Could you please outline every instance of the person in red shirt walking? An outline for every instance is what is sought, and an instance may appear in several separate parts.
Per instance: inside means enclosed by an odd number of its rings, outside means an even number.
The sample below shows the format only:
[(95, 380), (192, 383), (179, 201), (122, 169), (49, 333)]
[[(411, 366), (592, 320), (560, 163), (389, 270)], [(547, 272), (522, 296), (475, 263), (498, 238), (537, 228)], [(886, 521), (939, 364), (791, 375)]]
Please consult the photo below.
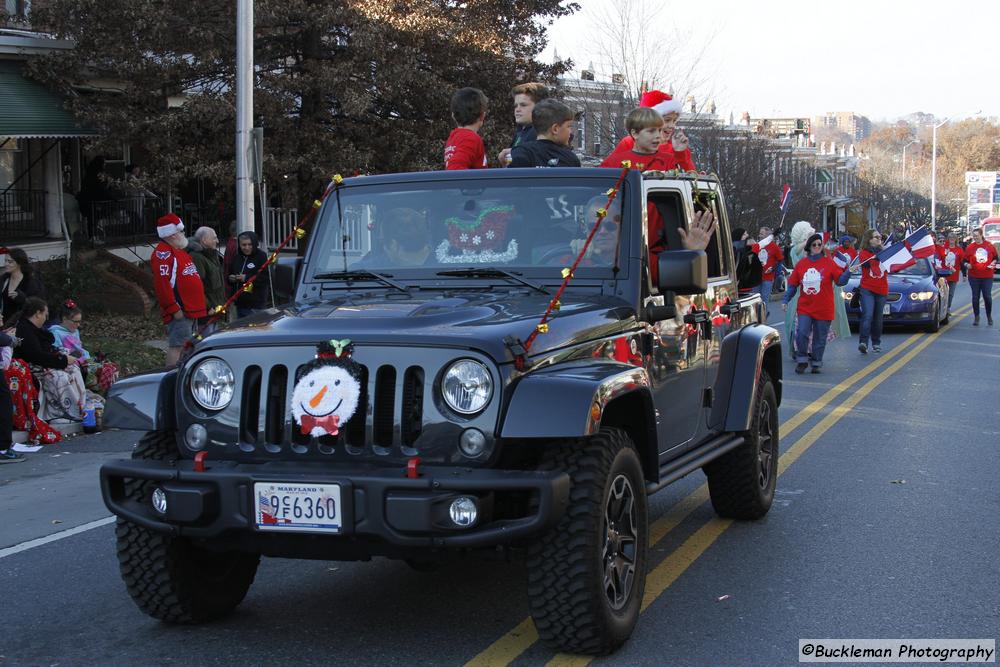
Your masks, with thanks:
[(862, 237), (859, 259), (861, 266), (861, 278), (859, 288), (861, 311), (861, 317), (859, 327), (859, 342), (858, 349), (861, 354), (867, 354), (869, 341), (871, 341), (873, 353), (881, 353), (881, 342), (884, 308), (888, 293), (888, 276), (875, 256), (883, 248), (881, 234), (875, 230), (867, 230)]
[(963, 278), (961, 269), (964, 256), (964, 252), (958, 242), (958, 235), (952, 231), (947, 237), (943, 246), (939, 246), (939, 255), (940, 267), (945, 272), (949, 272), (944, 276), (949, 285), (948, 306), (948, 314), (950, 318), (952, 305), (958, 282)]
[(851, 235), (845, 234), (840, 237), (840, 244), (836, 250), (853, 260), (858, 257), (859, 251), (854, 246), (855, 239)]
[(157, 234), (161, 240), (154, 249), (150, 261), (155, 291), (160, 305), (162, 321), (167, 328), (168, 346), (166, 354), (166, 366), (172, 367), (177, 365), (183, 346), (192, 335), (196, 321), (207, 316), (204, 287), (191, 256), (184, 250), (188, 243), (181, 218), (169, 212), (157, 221)]
[(776, 240), (772, 228), (762, 224), (758, 232), (758, 256), (763, 268), (761, 285), (755, 290), (761, 295), (765, 307), (766, 313), (769, 317), (769, 305), (777, 267), (784, 261), (784, 254)]
[(978, 326), (980, 322), (980, 313), (979, 300), (981, 295), (984, 303), (988, 326), (993, 326), (992, 311), (992, 289), (994, 265), (997, 260), (997, 253), (993, 245), (984, 241), (983, 230), (979, 228), (972, 231), (973, 241), (965, 249), (963, 261), (969, 265), (968, 278), (972, 293), (972, 303), (974, 315), (973, 325)]
[(481, 90), (474, 88), (461, 88), (452, 95), (450, 106), (453, 119), (458, 126), (449, 135), (444, 150), (445, 170), (474, 169), (485, 168), (487, 164), (484, 144), (479, 133), (485, 121), (489, 101)]
[[(795, 372), (801, 374), (811, 365), (813, 373), (820, 373), (830, 325), (835, 316), (834, 285), (845, 286), (850, 276), (849, 267), (842, 268), (823, 252), (823, 235), (813, 233), (805, 243), (806, 255), (795, 266), (788, 280), (788, 287), (783, 298), (782, 306), (785, 311), (789, 302), (799, 288), (802, 290), (797, 302), (796, 363)], [(812, 338), (811, 352), (805, 353), (809, 348), (810, 334)]]

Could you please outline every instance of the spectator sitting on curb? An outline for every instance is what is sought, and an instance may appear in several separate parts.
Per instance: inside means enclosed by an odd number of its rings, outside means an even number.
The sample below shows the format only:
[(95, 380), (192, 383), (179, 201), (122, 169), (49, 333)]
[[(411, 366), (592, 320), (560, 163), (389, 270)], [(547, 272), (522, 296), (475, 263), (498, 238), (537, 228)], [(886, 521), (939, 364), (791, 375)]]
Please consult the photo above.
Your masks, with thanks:
[(31, 265), (26, 252), (20, 248), (6, 248), (0, 247), (0, 312), (0, 317), (9, 318), (21, 309), (27, 298), (34, 296), (44, 298), (45, 294), (45, 289), (40, 277)]
[(0, 330), (0, 381), (0, 422), (0, 463), (14, 463), (23, 461), (24, 457), (13, 450), (13, 405), (4, 373), (12, 360), (13, 347), (16, 342), (13, 329)]
[(195, 321), (207, 315), (204, 288), (193, 260), (184, 249), (188, 243), (181, 218), (169, 212), (158, 220), (157, 233), (161, 241), (155, 248), (150, 260), (154, 285), (161, 311), (162, 320), (167, 329), (168, 345), (166, 356), (166, 367), (177, 366), (183, 347), (193, 334)]

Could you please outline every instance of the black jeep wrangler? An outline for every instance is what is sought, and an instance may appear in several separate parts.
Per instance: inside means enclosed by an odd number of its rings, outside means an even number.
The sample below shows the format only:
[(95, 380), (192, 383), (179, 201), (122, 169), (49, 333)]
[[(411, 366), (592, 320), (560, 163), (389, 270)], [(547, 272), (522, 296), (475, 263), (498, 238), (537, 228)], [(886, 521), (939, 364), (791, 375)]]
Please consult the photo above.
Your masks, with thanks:
[[(404, 559), (419, 569), (456, 556), (501, 549), (525, 556), (530, 607), (540, 637), (562, 651), (609, 653), (628, 639), (638, 619), (648, 561), (647, 495), (700, 468), (707, 476), (714, 510), (726, 517), (757, 520), (770, 510), (777, 476), (781, 357), (778, 332), (763, 324), (760, 296), (738, 297), (722, 191), (714, 177), (628, 172), (611, 206), (600, 212), (621, 173), (610, 169), (506, 169), (388, 175), (348, 179), (326, 198), (310, 232), (308, 249), (285, 281), (293, 296), (287, 307), (260, 312), (200, 341), (178, 369), (132, 377), (114, 385), (105, 411), (108, 426), (145, 431), (131, 459), (107, 463), (100, 472), (104, 501), (117, 516), (117, 552), (127, 589), (144, 613), (171, 623), (196, 623), (220, 617), (238, 606), (252, 583), (261, 555), (335, 560)], [(683, 250), (684, 233), (698, 210), (714, 209), (721, 227), (704, 250)]]

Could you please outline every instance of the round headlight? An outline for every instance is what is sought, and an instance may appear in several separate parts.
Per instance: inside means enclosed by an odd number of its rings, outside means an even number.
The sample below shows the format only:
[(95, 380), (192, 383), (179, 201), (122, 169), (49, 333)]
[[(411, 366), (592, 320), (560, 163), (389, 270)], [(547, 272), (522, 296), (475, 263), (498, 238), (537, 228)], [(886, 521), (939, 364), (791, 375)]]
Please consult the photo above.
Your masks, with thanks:
[(489, 371), (481, 363), (471, 360), (461, 360), (451, 365), (444, 374), (441, 385), (442, 395), (449, 408), (461, 414), (472, 414), (480, 411), (486, 406), (492, 395), (492, 381)]
[(231, 367), (220, 359), (209, 359), (202, 362), (196, 367), (191, 375), (190, 387), (193, 398), (200, 406), (209, 410), (219, 410), (225, 408), (232, 400), (234, 393), (235, 382)]

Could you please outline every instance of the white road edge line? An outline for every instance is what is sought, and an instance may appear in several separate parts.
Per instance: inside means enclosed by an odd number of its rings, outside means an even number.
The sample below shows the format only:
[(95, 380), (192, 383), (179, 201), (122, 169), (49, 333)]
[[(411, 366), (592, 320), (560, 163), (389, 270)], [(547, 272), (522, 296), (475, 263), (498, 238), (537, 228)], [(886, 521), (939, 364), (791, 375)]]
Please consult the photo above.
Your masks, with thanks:
[(34, 548), (82, 533), (114, 522), (117, 518), (113, 515), (71, 528), (43, 537), (31, 540), (0, 550), (0, 559)]

